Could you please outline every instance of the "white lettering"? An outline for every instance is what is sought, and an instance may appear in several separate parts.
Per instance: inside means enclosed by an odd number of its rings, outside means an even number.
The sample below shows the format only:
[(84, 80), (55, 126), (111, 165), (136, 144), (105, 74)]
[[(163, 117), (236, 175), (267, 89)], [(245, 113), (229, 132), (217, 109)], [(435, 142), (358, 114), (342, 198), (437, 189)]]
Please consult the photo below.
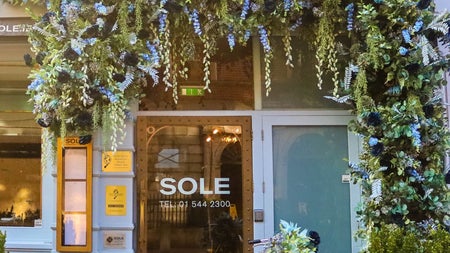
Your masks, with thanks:
[(209, 194), (213, 194), (213, 191), (206, 191), (205, 188), (205, 180), (204, 178), (200, 178), (200, 194), (208, 195)]
[(175, 186), (170, 184), (171, 183), (175, 183), (176, 181), (175, 179), (171, 178), (164, 178), (160, 181), (160, 185), (164, 188), (168, 188), (170, 190), (166, 190), (162, 189), (160, 191), (161, 194), (166, 195), (172, 195), (176, 192), (176, 188)]
[(229, 182), (229, 178), (215, 178), (215, 193), (218, 194), (230, 194), (230, 191), (228, 190), (220, 190), (223, 188), (229, 188), (229, 183), (223, 184), (220, 182)]
[(176, 194), (177, 190), (182, 194), (187, 195), (191, 195), (195, 193), (199, 189), (200, 194), (206, 195), (215, 194), (221, 194), (228, 195), (230, 194), (229, 185), (229, 178), (214, 178), (214, 184), (213, 191), (205, 189), (205, 178), (200, 178), (198, 183), (194, 178), (189, 177), (181, 178), (178, 182), (173, 178), (164, 178), (160, 181), (160, 185), (163, 189), (160, 189), (160, 193), (164, 195), (171, 195)]
[[(196, 180), (192, 178), (187, 177), (180, 180), (178, 184), (178, 188), (179, 192), (185, 195), (191, 195), (196, 192), (198, 187), (197, 184)], [(186, 191), (184, 188), (184, 183), (186, 182), (191, 182), (192, 186), (191, 190), (190, 191)]]
[(12, 34), (16, 35), (21, 34), (25, 34), (31, 30), (32, 26), (33, 25), (27, 24), (0, 24), (0, 33), (7, 34)]

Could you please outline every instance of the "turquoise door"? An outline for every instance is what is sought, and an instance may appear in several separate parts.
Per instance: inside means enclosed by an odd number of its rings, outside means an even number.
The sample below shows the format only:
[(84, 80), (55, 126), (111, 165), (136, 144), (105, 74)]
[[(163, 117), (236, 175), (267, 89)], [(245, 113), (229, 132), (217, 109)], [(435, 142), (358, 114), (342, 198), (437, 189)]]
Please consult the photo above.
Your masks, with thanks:
[[(279, 231), (280, 219), (295, 223), (302, 228), (315, 231), (319, 233), (321, 240), (319, 247), (319, 253), (357, 253), (364, 247), (364, 242), (359, 240), (355, 241), (353, 236), (360, 226), (357, 221), (355, 209), (361, 200), (360, 186), (349, 182), (348, 161), (357, 162), (360, 148), (360, 142), (357, 136), (348, 131), (348, 123), (354, 118), (346, 112), (340, 111), (304, 111), (294, 115), (290, 112), (286, 112), (281, 115), (267, 115), (262, 117), (262, 143), (263, 155), (261, 163), (262, 173), (255, 173), (255, 182), (261, 181), (262, 188), (255, 187), (255, 206), (260, 203), (264, 213), (265, 220), (261, 223), (255, 223), (256, 231), (262, 231), (255, 235), (261, 237), (268, 237)], [(259, 188), (263, 194), (259, 196)], [(254, 164), (259, 165), (257, 159)]]
[[(347, 131), (346, 126), (314, 126), (310, 127), (294, 126), (280, 126), (273, 129), (273, 145), (287, 155), (279, 155), (274, 157), (275, 164), (285, 164), (280, 168), (274, 168), (274, 188), (275, 192), (274, 207), (275, 211), (274, 220), (276, 224), (282, 219), (296, 223), (300, 226), (309, 230), (317, 231), (321, 237), (320, 252), (351, 252), (350, 205), (349, 183), (343, 183), (342, 178), (347, 167), (344, 158), (348, 158)], [(282, 163), (277, 159), (286, 159)]]

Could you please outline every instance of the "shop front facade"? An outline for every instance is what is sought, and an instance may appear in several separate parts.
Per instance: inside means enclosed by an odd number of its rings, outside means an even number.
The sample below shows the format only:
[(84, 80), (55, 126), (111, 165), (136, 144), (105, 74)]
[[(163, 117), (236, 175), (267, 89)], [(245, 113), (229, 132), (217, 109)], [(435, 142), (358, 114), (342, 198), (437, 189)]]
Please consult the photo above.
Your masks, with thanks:
[[(145, 88), (146, 97), (131, 106), (131, 115), (125, 128), (126, 136), (114, 153), (104, 146), (101, 133), (96, 133), (89, 144), (81, 143), (78, 136), (70, 136), (53, 146), (46, 142), (46, 133), (35, 121), (26, 94), (28, 66), (23, 64), (23, 54), (30, 53), (25, 31), (31, 22), (23, 10), (0, 1), (0, 230), (7, 233), (6, 250), (11, 253), (28, 252), (253, 252), (253, 247), (246, 242), (251, 239), (268, 237), (277, 231), (280, 220), (291, 221), (306, 229), (317, 231), (321, 236), (320, 252), (358, 252), (364, 243), (353, 239), (353, 235), (361, 224), (357, 222), (355, 210), (360, 199), (360, 188), (349, 181), (348, 161), (357, 161), (360, 148), (359, 138), (348, 130), (348, 124), (353, 118), (348, 106), (324, 98), (332, 87), (317, 89), (313, 64), (314, 54), (300, 45), (294, 45), (301, 56), (295, 59), (299, 66), (293, 70), (285, 68), (282, 53), (274, 58), (272, 91), (268, 97), (264, 88), (262, 50), (257, 42), (217, 57), (211, 66), (211, 93), (203, 92), (201, 70), (198, 62), (190, 62), (190, 77), (180, 84), (179, 102), (174, 103), (169, 92), (158, 86)], [(443, 0), (436, 2), (441, 9), (450, 8), (450, 4)]]

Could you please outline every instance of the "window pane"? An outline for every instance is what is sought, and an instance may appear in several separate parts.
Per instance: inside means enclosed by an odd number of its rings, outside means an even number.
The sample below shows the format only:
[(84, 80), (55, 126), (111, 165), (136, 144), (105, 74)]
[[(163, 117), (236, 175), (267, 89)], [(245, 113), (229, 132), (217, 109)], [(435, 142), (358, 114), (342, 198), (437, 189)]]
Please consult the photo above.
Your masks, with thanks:
[(85, 212), (86, 210), (86, 182), (65, 182), (64, 197), (64, 211), (74, 211)]
[[(271, 37), (271, 42), (274, 49), (274, 56), (272, 60), (271, 73), (272, 82), (271, 87), (271, 91), (267, 97), (264, 85), (264, 60), (261, 58), (262, 95), (262, 104), (263, 108), (308, 109), (324, 108), (329, 109), (345, 109), (346, 105), (340, 104), (329, 99), (324, 98), (324, 96), (331, 96), (333, 85), (329, 76), (323, 75), (324, 82), (321, 90), (317, 86), (318, 80), (316, 76), (317, 72), (315, 66), (316, 62), (315, 55), (315, 51), (311, 48), (310, 44), (298, 37), (292, 37), (292, 52), (294, 68), (286, 66), (286, 58), (281, 37)], [(262, 57), (265, 54), (261, 53)]]
[[(210, 74), (211, 85), (210, 83), (211, 92), (203, 90), (204, 82), (203, 66), (201, 56), (197, 59), (193, 59), (186, 64), (189, 69), (187, 80), (178, 75), (178, 103), (175, 103), (172, 97), (172, 88), (165, 92), (166, 86), (161, 82), (156, 85), (148, 85), (145, 89), (146, 97), (141, 100), (140, 109), (145, 111), (150, 110), (249, 110), (253, 109), (254, 100), (253, 89), (253, 73), (252, 50), (251, 42), (245, 47), (237, 45), (231, 52), (228, 43), (225, 39), (218, 43), (218, 54), (211, 59)], [(198, 95), (198, 92), (203, 92), (203, 95)]]
[(86, 245), (87, 236), (86, 229), (86, 214), (66, 214), (64, 217), (63, 238), (63, 246), (82, 246)]
[(66, 148), (64, 152), (65, 157), (64, 162), (64, 167), (65, 179), (86, 179), (86, 149), (74, 148)]
[(32, 113), (5, 113), (0, 112), (0, 226), (34, 226), (35, 220), (41, 219), (41, 144), (40, 129), (34, 121)]
[(242, 246), (238, 235), (242, 235), (243, 200), (242, 156), (242, 149), (240, 141), (242, 137), (242, 127), (237, 125), (180, 125), (178, 126), (152, 126), (156, 133), (148, 142), (148, 203), (147, 207), (148, 225), (148, 252), (153, 252), (159, 249), (171, 252), (206, 252), (205, 246), (210, 250), (222, 247), (221, 252), (228, 252), (233, 253), (240, 252)]

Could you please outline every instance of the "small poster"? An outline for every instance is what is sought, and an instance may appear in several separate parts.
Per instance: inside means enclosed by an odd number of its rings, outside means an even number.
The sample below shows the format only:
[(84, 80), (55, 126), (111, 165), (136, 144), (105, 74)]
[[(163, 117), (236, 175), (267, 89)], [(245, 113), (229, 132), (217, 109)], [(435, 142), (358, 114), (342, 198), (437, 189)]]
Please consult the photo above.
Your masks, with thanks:
[(111, 216), (122, 216), (126, 215), (126, 186), (120, 185), (107, 185), (106, 188), (106, 196), (105, 200), (106, 204), (105, 209), (106, 215)]
[(104, 248), (118, 249), (125, 248), (126, 248), (126, 235), (124, 232), (110, 231), (105, 231), (104, 234)]
[(132, 152), (130, 151), (106, 151), (102, 153), (102, 171), (105, 172), (130, 172), (132, 167)]

